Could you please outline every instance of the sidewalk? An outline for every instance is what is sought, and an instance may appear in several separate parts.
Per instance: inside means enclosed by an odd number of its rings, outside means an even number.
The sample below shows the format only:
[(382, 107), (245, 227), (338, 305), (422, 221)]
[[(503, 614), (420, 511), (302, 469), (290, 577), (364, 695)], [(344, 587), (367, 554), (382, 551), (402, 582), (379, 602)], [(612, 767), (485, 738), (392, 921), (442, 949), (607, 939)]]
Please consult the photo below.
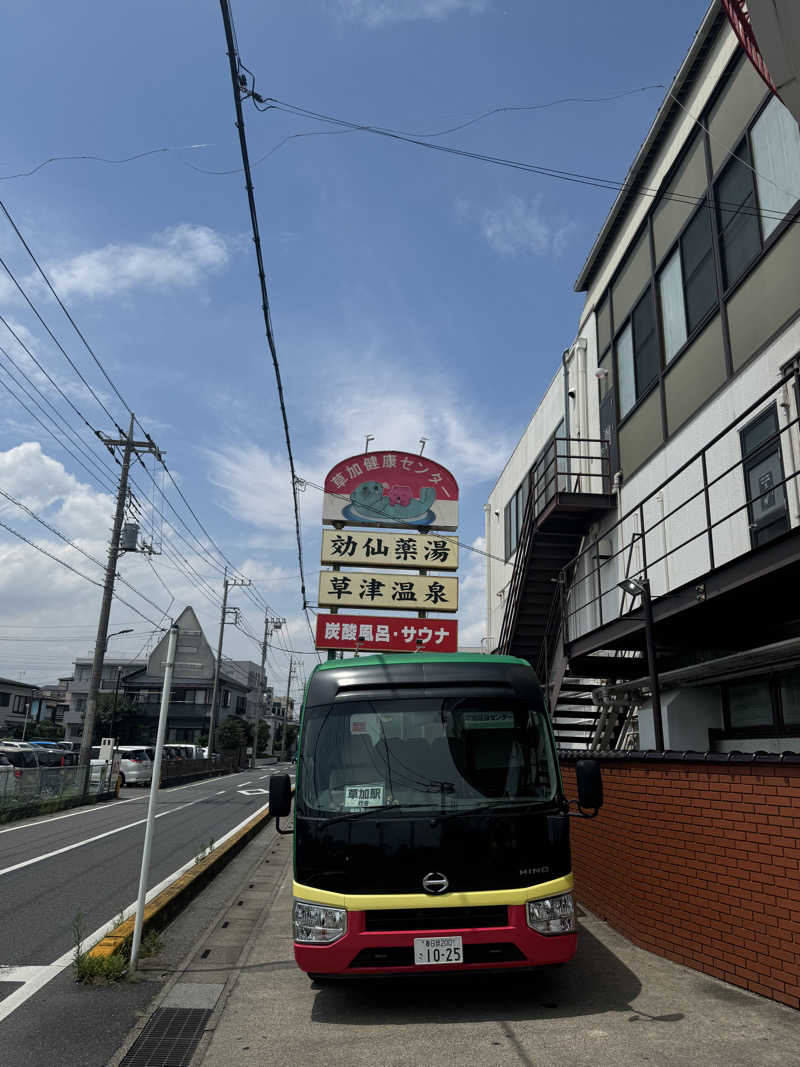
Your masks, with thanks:
[[(710, 1065), (746, 1067), (797, 1062), (798, 1013), (637, 949), (605, 924), (589, 915), (582, 916), (579, 953), (572, 963), (552, 971), (522, 975), (424, 977), (315, 986), (294, 966), (290, 930), (291, 878), (291, 837), (260, 838), (248, 847), (260, 863), (239, 896), (221, 913), (215, 930), (198, 947), (194, 958), (161, 1006), (201, 1009), (203, 1036), (191, 1061), (192, 1067), (228, 1067), (232, 1064), (335, 1067), (445, 1065), (592, 1065)], [(252, 930), (245, 945), (240, 941), (245, 924)]]

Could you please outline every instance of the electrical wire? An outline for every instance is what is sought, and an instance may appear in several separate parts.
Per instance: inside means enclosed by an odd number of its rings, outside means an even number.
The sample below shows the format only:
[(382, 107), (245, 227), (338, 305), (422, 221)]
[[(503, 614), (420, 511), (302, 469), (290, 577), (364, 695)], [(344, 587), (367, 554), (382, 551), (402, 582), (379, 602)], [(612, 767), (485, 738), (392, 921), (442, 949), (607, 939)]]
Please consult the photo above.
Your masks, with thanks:
[[(90, 583), (102, 589), (104, 584), (85, 574), (65, 561), (60, 559), (8, 525), (0, 519), (0, 526), (31, 547)], [(117, 600), (154, 627), (159, 625), (121, 597), (116, 596)]]
[(193, 144), (181, 146), (172, 146), (160, 147), (144, 151), (130, 156), (117, 159), (85, 154), (53, 156), (39, 163), (30, 170), (8, 175), (0, 175), (0, 181), (6, 181), (31, 176), (52, 163), (64, 161), (95, 161), (107, 164), (123, 164), (141, 159), (155, 154), (203, 149), (213, 147), (213, 143), (207, 144)]
[(255, 198), (252, 182), (244, 119), (240, 96), (242, 64), (239, 55), (235, 28), (229, 0), (220, 0), (222, 15), (225, 28), (241, 155), (244, 172), (252, 234), (255, 248), (265, 331), (274, 371), (290, 471), (302, 604), (308, 628), (313, 640), (313, 632), (307, 611), (307, 599), (305, 583), (301, 526), (295, 465), (276, 344), (272, 325)]
[[(354, 122), (304, 108), (278, 100), (271, 106), (284, 113), (336, 125), (355, 132), (362, 132), (385, 137), (446, 154), (470, 159), (572, 183), (619, 192), (627, 191), (639, 196), (653, 198), (659, 196), (663, 199), (696, 206), (706, 200), (706, 192), (700, 195), (662, 192), (656, 187), (641, 186), (634, 189), (629, 180), (609, 179), (571, 171), (547, 167), (539, 164), (505, 158), (447, 145), (435, 144), (417, 137), (408, 136), (385, 128)], [(741, 209), (742, 213), (783, 220), (785, 213), (753, 208)], [(741, 205), (730, 202), (715, 201), (718, 207), (739, 210)]]

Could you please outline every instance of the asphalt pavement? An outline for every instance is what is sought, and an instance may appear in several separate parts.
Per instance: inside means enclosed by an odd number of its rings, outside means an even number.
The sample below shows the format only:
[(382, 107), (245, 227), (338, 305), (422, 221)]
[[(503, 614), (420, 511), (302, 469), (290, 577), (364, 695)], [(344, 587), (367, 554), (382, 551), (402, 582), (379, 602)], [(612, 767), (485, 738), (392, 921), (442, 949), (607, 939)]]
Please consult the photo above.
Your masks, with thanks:
[[(66, 985), (72, 981), (71, 968), (77, 923), (85, 936), (101, 931), (134, 901), (137, 893), (149, 789), (124, 789), (119, 800), (0, 827), (0, 1045), (2, 1062), (70, 1062), (66, 1059), (29, 1059), (32, 1049), (58, 1018), (61, 1040), (72, 1028), (75, 1050), (87, 1049), (80, 1015), (63, 1015)], [(277, 766), (192, 783), (159, 792), (149, 887), (166, 883), (213, 842), (218, 842), (266, 804), (268, 779)], [(92, 1009), (105, 1004), (98, 1018), (117, 1037), (115, 1048), (133, 1021), (126, 1012), (115, 1018), (121, 998), (109, 989), (90, 992)], [(154, 993), (143, 988), (139, 999), (134, 986), (123, 1000), (141, 1010)], [(22, 1058), (6, 1059), (5, 1053), (16, 1045)], [(91, 1058), (80, 1058), (73, 1062), (89, 1063)], [(83, 1006), (89, 1008), (89, 997), (83, 997)]]

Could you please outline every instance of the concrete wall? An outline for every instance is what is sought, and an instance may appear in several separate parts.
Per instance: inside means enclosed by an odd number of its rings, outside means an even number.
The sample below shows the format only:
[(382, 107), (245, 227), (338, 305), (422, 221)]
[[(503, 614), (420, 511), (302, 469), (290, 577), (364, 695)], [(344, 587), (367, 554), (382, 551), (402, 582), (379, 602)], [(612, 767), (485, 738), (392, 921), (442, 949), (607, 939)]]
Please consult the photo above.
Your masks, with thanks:
[[(596, 820), (571, 819), (573, 866), (578, 900), (639, 946), (664, 957), (798, 1009), (800, 1004), (800, 763), (742, 763), (665, 762), (631, 758), (602, 760), (605, 804)], [(574, 764), (563, 765), (566, 794), (575, 799)]]

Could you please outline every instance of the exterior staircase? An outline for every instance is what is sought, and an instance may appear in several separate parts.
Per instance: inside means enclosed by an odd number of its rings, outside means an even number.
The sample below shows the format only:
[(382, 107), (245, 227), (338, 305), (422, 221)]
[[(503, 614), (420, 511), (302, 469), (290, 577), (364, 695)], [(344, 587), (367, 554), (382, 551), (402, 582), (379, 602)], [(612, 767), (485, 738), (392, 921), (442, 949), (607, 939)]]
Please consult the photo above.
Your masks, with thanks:
[[(584, 663), (568, 663), (564, 656), (562, 634), (564, 572), (578, 552), (591, 522), (614, 506), (604, 442), (594, 442), (598, 447), (596, 457), (586, 453), (592, 442), (557, 439), (550, 465), (532, 473), (497, 652), (526, 658), (546, 685), (547, 700), (557, 744), (563, 748), (594, 749), (601, 740), (605, 748), (618, 743), (626, 717), (616, 705), (612, 713), (594, 704), (591, 690), (613, 681), (639, 676), (642, 664), (619, 653), (583, 657)], [(600, 492), (580, 491), (587, 486), (586, 461), (591, 458), (599, 468)]]

